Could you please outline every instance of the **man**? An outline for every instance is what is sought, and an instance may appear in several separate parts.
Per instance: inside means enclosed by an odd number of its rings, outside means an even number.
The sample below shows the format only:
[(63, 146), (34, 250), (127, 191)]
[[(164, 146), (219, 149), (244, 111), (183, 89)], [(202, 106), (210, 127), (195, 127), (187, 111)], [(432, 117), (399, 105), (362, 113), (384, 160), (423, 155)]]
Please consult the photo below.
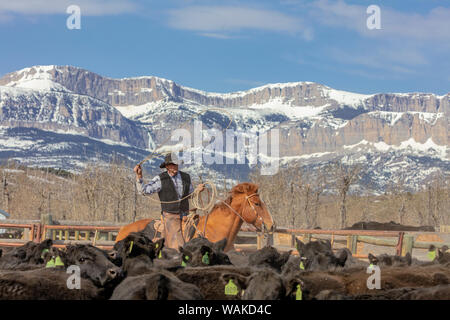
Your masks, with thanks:
[[(187, 215), (189, 210), (189, 199), (188, 195), (192, 194), (194, 190), (191, 181), (190, 175), (184, 172), (178, 170), (179, 161), (173, 154), (167, 154), (163, 163), (161, 163), (160, 168), (165, 168), (166, 171), (154, 177), (148, 184), (144, 184), (141, 165), (137, 165), (134, 169), (135, 170), (138, 189), (142, 194), (152, 194), (157, 192), (161, 201), (162, 221), (164, 223), (165, 241), (165, 246), (178, 250), (179, 246), (183, 246), (184, 242), (181, 229), (182, 217)], [(205, 188), (204, 184), (199, 184), (197, 187), (202, 192)]]

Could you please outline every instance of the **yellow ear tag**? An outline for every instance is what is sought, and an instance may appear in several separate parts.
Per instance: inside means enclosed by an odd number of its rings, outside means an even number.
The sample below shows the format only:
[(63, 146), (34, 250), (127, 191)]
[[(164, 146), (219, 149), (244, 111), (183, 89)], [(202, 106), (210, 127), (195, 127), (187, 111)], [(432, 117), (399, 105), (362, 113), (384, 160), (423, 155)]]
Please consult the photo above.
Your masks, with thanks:
[(157, 242), (155, 245), (155, 248), (158, 248), (159, 246), (159, 244)]
[(304, 261), (300, 261), (300, 263), (299, 267), (301, 270), (305, 270), (305, 268), (303, 262)]
[(207, 265), (211, 264), (210, 263), (209, 256), (208, 257), (208, 252), (204, 252), (206, 253), (202, 256), (202, 263), (206, 264)]
[(296, 300), (302, 300), (302, 292), (300, 284), (298, 284), (297, 287), (296, 296)]
[(371, 263), (369, 266), (369, 268), (373, 268), (375, 266)]
[(41, 254), (41, 258), (44, 259), (44, 254), (50, 251), (48, 250), (50, 249), (45, 248), (47, 249), (43, 249)]
[(161, 260), (162, 256), (162, 251), (159, 251), (158, 258), (160, 258)]
[(429, 259), (432, 261), (435, 259), (436, 255), (436, 251), (429, 251), (428, 254)]
[(133, 241), (130, 242), (129, 253), (131, 253), (134, 243)]
[(238, 289), (236, 285), (234, 284), (232, 279), (230, 279), (228, 283), (225, 287), (225, 295), (237, 295), (238, 293)]
[(55, 266), (55, 259), (53, 258), (51, 259), (47, 262), (47, 263), (45, 267), (48, 268), (54, 268)]
[(186, 267), (186, 262), (185, 264), (184, 259), (181, 264), (182, 267)]
[(57, 256), (55, 260), (55, 266), (64, 266), (64, 264), (61, 259), (60, 256)]

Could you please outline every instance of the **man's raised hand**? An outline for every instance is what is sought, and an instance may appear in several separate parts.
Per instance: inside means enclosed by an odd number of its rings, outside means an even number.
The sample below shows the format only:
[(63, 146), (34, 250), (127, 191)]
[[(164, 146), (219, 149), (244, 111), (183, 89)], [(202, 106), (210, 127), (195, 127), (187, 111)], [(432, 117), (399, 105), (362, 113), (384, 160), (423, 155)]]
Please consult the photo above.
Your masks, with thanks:
[(137, 165), (133, 168), (135, 169), (133, 169), (136, 174), (136, 178), (138, 179), (142, 179), (142, 169), (140, 164)]

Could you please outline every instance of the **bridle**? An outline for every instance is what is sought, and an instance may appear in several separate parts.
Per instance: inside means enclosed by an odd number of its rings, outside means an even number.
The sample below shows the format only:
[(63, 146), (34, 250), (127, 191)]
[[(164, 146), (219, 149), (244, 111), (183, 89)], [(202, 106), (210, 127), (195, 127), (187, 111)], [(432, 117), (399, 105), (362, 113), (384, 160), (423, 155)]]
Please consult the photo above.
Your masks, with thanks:
[[(223, 203), (235, 214), (244, 222), (254, 224), (258, 219), (261, 220), (263, 226), (263, 230), (261, 230), (255, 226), (256, 227), (258, 232), (264, 232), (267, 230), (264, 223), (263, 222), (263, 218), (259, 215), (257, 211), (249, 199), (254, 196), (259, 196), (259, 194), (258, 193), (254, 193), (245, 197), (245, 202), (242, 206), (241, 214), (239, 213), (227, 203), (224, 200), (220, 199), (218, 200)], [(243, 216), (245, 206), (247, 202), (248, 202), (250, 206), (253, 210), (256, 216), (255, 220), (251, 223), (246, 221)], [(195, 229), (197, 230), (198, 234), (204, 237), (205, 237), (206, 227), (208, 221), (209, 213), (206, 216), (204, 225), (203, 232), (199, 231), (196, 227)]]
[[(262, 223), (262, 225), (264, 225), (263, 220), (263, 218), (259, 215), (257, 211), (249, 199), (254, 196), (259, 196), (259, 194), (258, 193), (254, 193), (246, 196), (245, 199), (246, 200), (242, 206), (241, 214), (240, 214), (233, 208), (227, 203), (225, 201), (221, 200), (220, 201), (224, 203), (227, 207), (231, 209), (231, 211), (237, 215), (241, 220), (247, 223), (250, 223), (254, 225), (255, 222), (259, 219)], [(255, 214), (256, 218), (255, 219), (252, 223), (245, 220), (243, 217), (243, 216), (244, 211), (247, 201)], [(257, 230), (260, 231), (262, 230)]]

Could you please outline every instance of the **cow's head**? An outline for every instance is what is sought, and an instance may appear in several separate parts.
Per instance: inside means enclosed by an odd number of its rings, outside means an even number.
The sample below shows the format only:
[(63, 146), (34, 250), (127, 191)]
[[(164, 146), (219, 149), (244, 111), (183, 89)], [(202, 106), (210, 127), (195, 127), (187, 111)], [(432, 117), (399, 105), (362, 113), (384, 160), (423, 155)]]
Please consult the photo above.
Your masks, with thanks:
[(110, 261), (106, 252), (91, 245), (82, 245), (79, 244), (75, 245), (68, 245), (66, 252), (66, 262), (68, 266), (72, 265), (76, 265), (80, 267), (81, 277), (91, 279), (95, 285), (102, 287), (108, 284), (114, 284), (121, 280), (122, 276), (122, 270)]

